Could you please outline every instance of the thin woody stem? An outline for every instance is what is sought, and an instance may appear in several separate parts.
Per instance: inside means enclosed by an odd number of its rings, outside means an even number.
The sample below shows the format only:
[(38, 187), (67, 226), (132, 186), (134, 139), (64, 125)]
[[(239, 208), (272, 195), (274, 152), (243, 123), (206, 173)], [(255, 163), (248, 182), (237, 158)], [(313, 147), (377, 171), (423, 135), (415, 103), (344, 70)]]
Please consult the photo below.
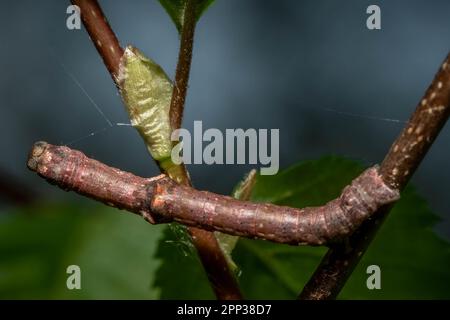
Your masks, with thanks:
[[(391, 187), (400, 190), (404, 188), (426, 154), (450, 115), (450, 53), (445, 60), (408, 123), (391, 147), (380, 167), (380, 174), (385, 183)], [(329, 250), (313, 275), (304, 288), (299, 297), (301, 299), (317, 300), (332, 299), (336, 298), (367, 249), (390, 210), (391, 206), (385, 206), (379, 210), (374, 219), (366, 221), (349, 239), (345, 245), (336, 245)]]
[[(218, 299), (223, 300), (238, 299), (242, 299), (242, 297), (237, 280), (233, 272), (230, 268), (225, 256), (214, 234), (194, 226), (187, 229), (196, 248), (209, 280)], [(187, 0), (184, 12), (183, 25), (181, 31), (180, 47), (169, 114), (172, 131), (181, 127), (184, 108), (187, 93), (192, 57), (196, 19), (196, 0)], [(177, 171), (177, 176), (172, 178), (187, 186), (191, 186), (189, 175), (185, 166), (181, 164)], [(165, 173), (171, 173), (161, 170)]]
[(138, 177), (111, 167), (89, 158), (79, 151), (62, 146), (56, 146), (43, 142), (37, 142), (29, 156), (28, 167), (49, 181), (66, 190), (72, 190), (112, 206), (124, 209), (141, 215), (148, 221), (154, 224), (175, 221), (188, 226), (235, 235), (253, 238), (259, 238), (281, 243), (292, 244), (322, 245), (334, 242), (349, 235), (364, 221), (383, 205), (391, 203), (399, 198), (399, 193), (385, 185), (376, 167), (369, 168), (344, 189), (340, 197), (322, 206), (299, 209), (264, 203), (255, 203), (237, 200), (233, 198), (204, 191), (198, 191), (189, 186), (181, 185), (164, 175), (148, 179)]
[(96, 0), (71, 0), (72, 4), (77, 5), (80, 9), (81, 18), (86, 29), (90, 37), (98, 52), (102, 58), (105, 65), (112, 77), (114, 82), (117, 82), (117, 77), (119, 70), (119, 64), (124, 51), (119, 42), (115, 34), (109, 24), (100, 6)]
[[(238, 284), (233, 273), (229, 268), (224, 255), (213, 233), (192, 227), (188, 229), (193, 242), (212, 287), (218, 299), (225, 300), (242, 298)], [(71, 0), (73, 4), (79, 7), (83, 23), (91, 39), (104, 62), (114, 82), (118, 85), (118, 78), (120, 62), (124, 51), (109, 24), (100, 6), (96, 0)], [(181, 124), (183, 109), (187, 89), (192, 53), (193, 40), (195, 25), (195, 1), (189, 0), (185, 12), (185, 25), (183, 29), (174, 89), (172, 100), (172, 105), (170, 110), (172, 122), (173, 128), (178, 128)], [(183, 165), (178, 172), (181, 182), (190, 185), (190, 180), (186, 170)]]
[(181, 34), (180, 46), (177, 66), (176, 70), (174, 86), (170, 109), (170, 116), (171, 126), (173, 130), (180, 128), (181, 126), (185, 101), (187, 93), (192, 57), (194, 37), (196, 22), (196, 18), (195, 14), (196, 10), (196, 0), (188, 0), (185, 7), (183, 23)]

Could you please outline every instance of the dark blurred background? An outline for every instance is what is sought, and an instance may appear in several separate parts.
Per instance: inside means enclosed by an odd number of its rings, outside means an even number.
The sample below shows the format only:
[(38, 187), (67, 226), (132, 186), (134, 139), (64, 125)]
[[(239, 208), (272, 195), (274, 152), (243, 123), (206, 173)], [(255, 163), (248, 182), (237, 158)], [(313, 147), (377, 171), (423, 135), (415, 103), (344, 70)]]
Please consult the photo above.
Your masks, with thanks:
[[(194, 120), (202, 120), (204, 128), (280, 128), (280, 167), (286, 167), (301, 160), (317, 158), (331, 153), (360, 160), (367, 164), (380, 162), (411, 113), (449, 50), (450, 30), (450, 0), (344, 1), (325, 0), (297, 1), (217, 0), (200, 21), (197, 29), (191, 78), (183, 127), (192, 128)], [(107, 124), (68, 73), (72, 74), (112, 122), (128, 122), (121, 100), (102, 62), (84, 29), (71, 31), (66, 28), (68, 1), (0, 1), (0, 34), (3, 49), (0, 53), (0, 120), (0, 165), (3, 208), (28, 200), (30, 193), (48, 200), (63, 199), (79, 200), (77, 196), (52, 187), (25, 168), (27, 152), (35, 141), (43, 140), (56, 144), (68, 144), (103, 162), (143, 176), (156, 175), (158, 171), (137, 133), (131, 127), (115, 127), (101, 131)], [(170, 19), (156, 0), (117, 1), (103, 0), (101, 4), (122, 45), (133, 44), (161, 65), (173, 79), (178, 48), (178, 34)], [(446, 220), (438, 226), (439, 234), (450, 239), (450, 189), (449, 148), (450, 128), (446, 126), (414, 177), (413, 182), (435, 211)], [(249, 168), (241, 165), (217, 166), (191, 165), (189, 169), (196, 187), (227, 194)], [(371, 3), (381, 6), (382, 31), (371, 31), (366, 28), (366, 9)]]

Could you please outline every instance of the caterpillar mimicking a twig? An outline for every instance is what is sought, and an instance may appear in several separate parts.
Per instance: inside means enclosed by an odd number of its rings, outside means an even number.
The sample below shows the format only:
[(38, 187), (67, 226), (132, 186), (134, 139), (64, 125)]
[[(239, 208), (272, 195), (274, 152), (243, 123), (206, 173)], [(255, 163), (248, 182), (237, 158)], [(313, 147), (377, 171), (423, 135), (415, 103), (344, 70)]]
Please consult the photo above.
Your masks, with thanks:
[(50, 145), (44, 142), (37, 142), (29, 156), (28, 167), (53, 183), (66, 190), (72, 190), (110, 205), (137, 213), (153, 224), (175, 221), (183, 224), (240, 236), (265, 239), (282, 243), (293, 244), (322, 245), (337, 241), (348, 236), (360, 226), (362, 222), (371, 216), (381, 207), (399, 199), (399, 191), (388, 186), (382, 179), (377, 166), (371, 167), (358, 176), (344, 189), (339, 197), (322, 206), (299, 209), (265, 203), (254, 203), (195, 189), (177, 183), (164, 174), (150, 179), (142, 178), (109, 166), (87, 157), (82, 153), (67, 147)]

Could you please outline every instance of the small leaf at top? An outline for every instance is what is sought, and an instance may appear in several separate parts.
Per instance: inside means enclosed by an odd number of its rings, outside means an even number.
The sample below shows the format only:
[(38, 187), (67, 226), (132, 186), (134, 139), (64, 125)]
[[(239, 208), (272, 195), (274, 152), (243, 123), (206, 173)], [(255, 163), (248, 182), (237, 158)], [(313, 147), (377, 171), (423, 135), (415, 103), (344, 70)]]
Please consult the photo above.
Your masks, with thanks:
[[(180, 34), (182, 29), (183, 25), (185, 10), (188, 0), (159, 0), (160, 4), (162, 5), (169, 15), (175, 24), (178, 31)], [(195, 0), (196, 4), (196, 19), (197, 21), (206, 10), (215, 0)]]

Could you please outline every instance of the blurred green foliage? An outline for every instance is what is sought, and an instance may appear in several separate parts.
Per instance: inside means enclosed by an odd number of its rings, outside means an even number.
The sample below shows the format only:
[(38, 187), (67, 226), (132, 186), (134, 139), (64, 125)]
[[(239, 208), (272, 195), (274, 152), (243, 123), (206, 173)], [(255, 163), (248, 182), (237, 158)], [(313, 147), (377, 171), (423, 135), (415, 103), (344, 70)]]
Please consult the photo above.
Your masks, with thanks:
[[(82, 204), (46, 204), (4, 212), (0, 216), (0, 299), (7, 299), (153, 299), (159, 296), (158, 290), (151, 288), (152, 276), (160, 263), (152, 257), (158, 240), (162, 233), (163, 226), (151, 226), (141, 218), (100, 204), (85, 204), (85, 200)], [(66, 286), (66, 267), (73, 264), (81, 267), (81, 290), (68, 290)]]

